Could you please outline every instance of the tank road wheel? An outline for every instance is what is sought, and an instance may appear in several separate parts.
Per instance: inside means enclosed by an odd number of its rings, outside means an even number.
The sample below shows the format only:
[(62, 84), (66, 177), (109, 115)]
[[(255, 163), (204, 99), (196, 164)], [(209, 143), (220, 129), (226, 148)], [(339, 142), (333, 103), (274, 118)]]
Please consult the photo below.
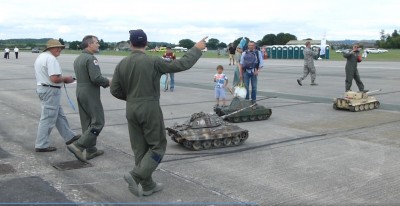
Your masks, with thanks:
[(257, 119), (259, 120), (263, 120), (263, 115), (257, 115)]
[(370, 103), (369, 106), (370, 111), (371, 110), (374, 109), (375, 105), (374, 107), (374, 103)]
[(217, 148), (221, 146), (221, 140), (219, 139), (215, 139), (214, 141), (213, 139), (212, 145)]
[(240, 122), (240, 117), (236, 116), (234, 117), (233, 118), (233, 122), (238, 123)]
[(200, 141), (196, 141), (194, 142), (193, 142), (192, 146), (194, 150), (197, 150), (195, 151), (200, 150), (202, 149), (202, 145)]
[(379, 108), (380, 104), (380, 102), (378, 101), (374, 103), (375, 107), (375, 108)]
[(242, 141), (246, 140), (248, 138), (248, 134), (249, 133), (245, 132), (241, 134), (240, 137)]
[(191, 149), (192, 147), (192, 142), (187, 140), (184, 140), (183, 145), (187, 148)]
[(264, 114), (263, 116), (263, 120), (267, 120), (268, 119), (270, 115)]
[(226, 138), (224, 138), (223, 141), (223, 145), (226, 146), (230, 146), (232, 143), (232, 138), (228, 137)]
[(361, 111), (365, 110), (364, 109), (364, 105), (362, 104), (363, 105), (359, 105), (360, 112)]
[(333, 105), (333, 109), (338, 110), (337, 104), (335, 102)]
[(355, 112), (355, 107), (353, 106), (349, 106), (349, 111)]
[(211, 144), (212, 145), (210, 140), (205, 140), (207, 141), (203, 141), (202, 145), (204, 148), (204, 149), (208, 150), (207, 149), (211, 148)]
[(232, 141), (233, 145), (239, 145), (241, 141), (240, 135), (238, 135), (234, 137), (233, 136)]
[(354, 111), (356, 112), (360, 111), (360, 109), (358, 105), (356, 106), (354, 106)]
[(249, 119), (249, 117), (247, 116), (242, 116), (241, 119), (243, 122), (247, 122)]
[(254, 115), (251, 115), (249, 118), (250, 121), (254, 121), (258, 118)]

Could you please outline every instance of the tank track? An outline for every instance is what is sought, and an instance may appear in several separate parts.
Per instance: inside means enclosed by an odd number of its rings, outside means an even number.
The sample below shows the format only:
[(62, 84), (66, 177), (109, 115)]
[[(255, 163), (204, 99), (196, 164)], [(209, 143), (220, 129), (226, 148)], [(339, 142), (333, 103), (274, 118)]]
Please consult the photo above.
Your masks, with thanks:
[(271, 109), (267, 109), (267, 114), (252, 115), (248, 116), (237, 116), (229, 117), (228, 116), (227, 121), (235, 123), (245, 122), (252, 121), (258, 121), (265, 120), (270, 119), (268, 118), (272, 115), (272, 111)]
[[(349, 111), (355, 112), (364, 111), (375, 109), (379, 108), (380, 104), (379, 100), (374, 102), (366, 103), (367, 104), (362, 104), (354, 106), (349, 106)], [(342, 108), (338, 108), (336, 103), (337, 102), (333, 103), (333, 107), (336, 111), (337, 110)]]
[(214, 149), (218, 148), (229, 147), (238, 146), (248, 139), (248, 131), (245, 131), (238, 134), (235, 136), (217, 139), (201, 140), (189, 140), (183, 139), (180, 141), (176, 140), (179, 139), (176, 134), (172, 135), (171, 138), (174, 141), (182, 145), (186, 148), (197, 151), (202, 150)]

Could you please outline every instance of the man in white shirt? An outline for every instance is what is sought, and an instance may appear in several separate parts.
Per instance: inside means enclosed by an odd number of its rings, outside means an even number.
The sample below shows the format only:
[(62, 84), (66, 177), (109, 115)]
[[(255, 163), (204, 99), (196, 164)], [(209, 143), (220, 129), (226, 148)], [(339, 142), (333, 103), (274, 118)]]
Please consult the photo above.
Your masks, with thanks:
[(5, 59), (9, 59), (9, 50), (10, 52), (9, 48), (5, 48), (5, 52), (4, 57)]
[(34, 64), (37, 87), (37, 93), (42, 103), (42, 110), (38, 128), (37, 136), (35, 146), (35, 152), (49, 152), (56, 151), (56, 147), (49, 147), (49, 139), (50, 133), (54, 126), (56, 127), (67, 145), (68, 145), (79, 139), (80, 135), (76, 135), (70, 128), (63, 110), (60, 104), (61, 94), (61, 86), (65, 83), (70, 83), (74, 82), (73, 76), (63, 76), (58, 60), (56, 59), (65, 47), (57, 39), (52, 39), (47, 42), (46, 49), (44, 49), (43, 53), (38, 56)]
[(18, 54), (19, 50), (16, 46), (14, 49), (15, 56), (17, 60), (18, 58)]

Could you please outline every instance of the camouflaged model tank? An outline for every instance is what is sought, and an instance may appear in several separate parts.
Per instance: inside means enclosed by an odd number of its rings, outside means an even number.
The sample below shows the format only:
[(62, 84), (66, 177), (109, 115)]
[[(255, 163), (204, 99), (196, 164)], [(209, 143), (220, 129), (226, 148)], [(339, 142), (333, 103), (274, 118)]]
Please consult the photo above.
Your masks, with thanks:
[(272, 114), (272, 110), (261, 105), (251, 104), (253, 103), (249, 100), (243, 99), (239, 97), (234, 97), (231, 102), (231, 104), (227, 107), (216, 107), (214, 108), (214, 112), (219, 116), (226, 116), (225, 119), (230, 122), (236, 122), (234, 123), (243, 122), (261, 120), (267, 120)]
[(224, 119), (215, 114), (206, 114), (202, 112), (192, 114), (189, 120), (182, 124), (175, 123), (172, 127), (167, 127), (168, 134), (172, 140), (184, 146), (189, 149), (196, 150), (206, 150), (211, 148), (215, 148), (235, 146), (241, 145), (248, 137), (248, 131), (241, 128), (228, 122), (224, 121)]
[(340, 109), (349, 110), (355, 112), (367, 110), (371, 110), (379, 107), (380, 103), (375, 97), (369, 96), (369, 94), (380, 91), (382, 90), (374, 90), (376, 91), (366, 92), (359, 92), (349, 91), (344, 93), (344, 97), (342, 98), (335, 98), (333, 102), (333, 108), (336, 109)]

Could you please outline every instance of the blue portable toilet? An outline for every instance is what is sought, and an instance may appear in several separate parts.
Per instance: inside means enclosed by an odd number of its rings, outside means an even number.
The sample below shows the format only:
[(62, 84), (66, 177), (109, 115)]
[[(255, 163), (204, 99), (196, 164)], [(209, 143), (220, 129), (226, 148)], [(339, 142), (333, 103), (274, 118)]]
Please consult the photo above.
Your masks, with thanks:
[(291, 59), (293, 59), (293, 45), (292, 47), (291, 45), (287, 47), (287, 49), (288, 57), (286, 58)]
[(300, 57), (300, 47), (296, 45), (294, 46), (293, 47), (293, 58), (295, 59), (299, 59)]
[(276, 47), (276, 52), (277, 54), (276, 53), (277, 59), (282, 59), (282, 45), (281, 47), (280, 45)]
[(271, 54), (272, 56), (271, 51), (271, 47), (273, 46), (266, 46), (266, 50), (268, 57), (268, 58), (272, 58), (272, 57)]
[(282, 46), (282, 59), (287, 59), (288, 57), (288, 46)]
[(277, 50), (276, 46), (272, 46), (271, 49), (272, 55), (272, 59), (276, 59), (277, 57)]
[(325, 58), (328, 59), (330, 58), (330, 47), (327, 45), (325, 49)]
[(299, 49), (299, 59), (304, 59), (304, 52), (303, 54), (305, 47), (306, 46), (300, 46)]

